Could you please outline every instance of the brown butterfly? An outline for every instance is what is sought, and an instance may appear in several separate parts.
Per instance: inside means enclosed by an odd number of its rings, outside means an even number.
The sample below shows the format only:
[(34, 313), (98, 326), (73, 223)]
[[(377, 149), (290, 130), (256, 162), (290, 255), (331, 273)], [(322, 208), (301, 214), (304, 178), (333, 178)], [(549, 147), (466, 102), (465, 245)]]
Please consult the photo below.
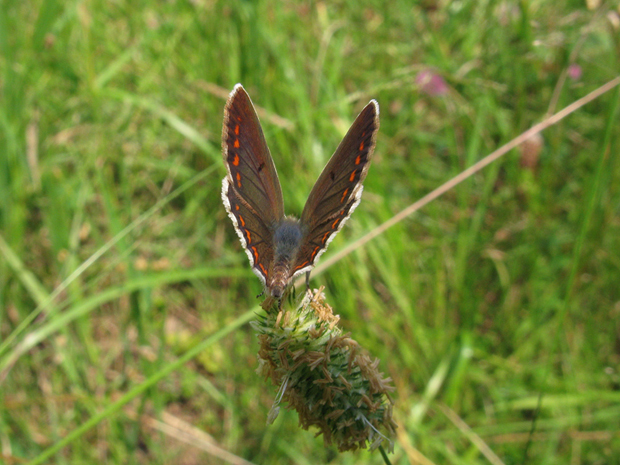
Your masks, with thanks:
[(250, 98), (241, 84), (237, 84), (232, 91), (225, 106), (222, 139), (223, 156), (228, 174), (223, 180), (222, 200), (249, 259), (254, 273), (260, 278), (270, 295), (279, 299), (294, 277), (305, 272), (307, 284), (311, 269), (360, 202), (364, 181), (369, 167), (379, 127), (379, 105), (372, 99), (358, 116), (317, 180), (305, 205), (300, 220), (285, 216), (282, 192), (276, 169), (265, 140), (259, 120)]

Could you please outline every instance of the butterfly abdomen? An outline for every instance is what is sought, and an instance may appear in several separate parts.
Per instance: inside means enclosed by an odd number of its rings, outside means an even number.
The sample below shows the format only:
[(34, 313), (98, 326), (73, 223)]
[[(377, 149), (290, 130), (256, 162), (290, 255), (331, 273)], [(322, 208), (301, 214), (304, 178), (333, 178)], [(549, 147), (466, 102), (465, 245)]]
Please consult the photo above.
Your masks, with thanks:
[(288, 285), (293, 273), (292, 269), (300, 249), (300, 245), (303, 237), (303, 232), (298, 220), (290, 218), (284, 218), (276, 228), (274, 234), (275, 255), (274, 258), (273, 269), (270, 274), (271, 278), (267, 286), (270, 292), (273, 297), (280, 298)]

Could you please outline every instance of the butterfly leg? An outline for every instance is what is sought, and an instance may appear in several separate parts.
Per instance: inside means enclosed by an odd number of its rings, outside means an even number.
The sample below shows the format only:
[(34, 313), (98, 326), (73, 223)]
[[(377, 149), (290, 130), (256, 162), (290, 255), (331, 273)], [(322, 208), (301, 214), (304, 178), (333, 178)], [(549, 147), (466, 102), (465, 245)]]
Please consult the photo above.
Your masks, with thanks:
[(310, 292), (310, 271), (306, 272), (306, 291), (309, 292)]

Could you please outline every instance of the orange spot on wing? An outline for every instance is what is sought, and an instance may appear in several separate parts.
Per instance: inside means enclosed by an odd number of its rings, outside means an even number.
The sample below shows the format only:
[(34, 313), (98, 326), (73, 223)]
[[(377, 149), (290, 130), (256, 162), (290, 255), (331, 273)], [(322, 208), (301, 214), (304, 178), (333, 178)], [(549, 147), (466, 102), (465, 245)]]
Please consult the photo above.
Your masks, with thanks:
[(242, 228), (243, 227), (245, 227), (245, 222), (242, 216), (239, 216), (239, 220), (240, 220)]
[(344, 202), (346, 197), (348, 193), (348, 189), (349, 191), (348, 187), (343, 193), (342, 197), (341, 198), (341, 203), (343, 203)]
[[(361, 160), (361, 155), (358, 155), (355, 160), (355, 164), (358, 165), (360, 164)], [(363, 143), (362, 144), (363, 146)]]
[(311, 260), (313, 260), (315, 256), (320, 249), (320, 248), (318, 245), (313, 251), (311, 255)]
[(267, 275), (267, 271), (264, 266), (260, 263), (258, 264), (262, 271), (266, 278)]
[[(247, 239), (248, 244), (252, 243), (251, 242), (251, 236), (250, 232), (246, 229), (245, 231)], [(253, 248), (255, 251), (256, 254), (256, 251), (254, 247)]]
[(363, 140), (360, 144), (359, 149), (361, 152), (364, 148), (364, 144)]
[(332, 225), (332, 229), (335, 229), (338, 223), (340, 222), (341, 218), (337, 218), (339, 219), (336, 219)]
[(233, 144), (235, 148), (239, 148), (240, 146), (239, 140), (237, 139), (235, 139), (234, 144)]
[(255, 260), (256, 261), (257, 261), (259, 256), (257, 251), (256, 247), (251, 247), (252, 250), (254, 254)]
[(356, 170), (354, 170), (351, 174), (349, 179), (351, 183), (352, 182), (353, 182), (355, 178), (356, 172)]
[(239, 205), (235, 205), (235, 210), (238, 211), (239, 211), (240, 208)]
[(295, 270), (298, 270), (306, 266), (306, 265), (310, 262), (306, 261), (305, 262), (295, 268)]
[(239, 160), (240, 162), (238, 154), (235, 154), (234, 158), (233, 159), (232, 163), (234, 166), (238, 166), (239, 164)]
[(323, 237), (322, 240), (322, 242), (324, 245), (329, 236), (330, 232), (326, 232)]
[(241, 182), (241, 177), (240, 173), (238, 173), (236, 174), (237, 184), (240, 189), (242, 187)]
[[(239, 135), (240, 130), (240, 126), (237, 124), (235, 127), (234, 131), (235, 135)], [(238, 118), (239, 121), (241, 121), (241, 118)]]

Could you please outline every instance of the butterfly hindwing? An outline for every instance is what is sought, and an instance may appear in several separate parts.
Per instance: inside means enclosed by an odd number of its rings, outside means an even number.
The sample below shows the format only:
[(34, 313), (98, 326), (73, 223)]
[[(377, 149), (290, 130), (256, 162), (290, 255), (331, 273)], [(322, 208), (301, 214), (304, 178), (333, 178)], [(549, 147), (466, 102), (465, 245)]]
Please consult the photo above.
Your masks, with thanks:
[(306, 232), (293, 271), (294, 275), (309, 271), (335, 235), (342, 227), (360, 201), (363, 188), (362, 184), (366, 176), (374, 149), (379, 125), (379, 106), (373, 99), (358, 116), (319, 177), (312, 190), (301, 215), (301, 224)]
[(225, 207), (251, 263), (253, 271), (261, 280), (265, 285), (267, 281), (271, 264), (273, 261), (273, 233), (270, 227), (265, 224), (260, 218), (255, 210), (240, 196), (231, 183), (228, 177), (223, 179), (222, 197)]

